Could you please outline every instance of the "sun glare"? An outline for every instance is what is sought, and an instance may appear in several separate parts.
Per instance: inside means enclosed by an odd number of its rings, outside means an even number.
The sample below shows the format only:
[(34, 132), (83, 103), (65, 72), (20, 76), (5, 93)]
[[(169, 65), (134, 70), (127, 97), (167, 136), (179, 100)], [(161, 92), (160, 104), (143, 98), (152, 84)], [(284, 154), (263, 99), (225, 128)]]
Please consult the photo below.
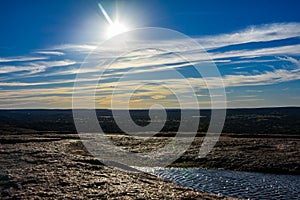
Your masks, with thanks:
[(109, 38), (113, 37), (124, 32), (128, 31), (128, 25), (127, 27), (124, 23), (120, 23), (118, 19), (118, 12), (117, 14), (117, 18), (115, 22), (113, 22), (113, 21), (110, 17), (106, 11), (100, 3), (98, 3), (98, 6), (109, 25), (109, 27), (107, 29), (106, 37)]
[(110, 38), (122, 33), (128, 31), (128, 27), (126, 25), (116, 22), (118, 23), (114, 23), (110, 24), (110, 26), (108, 28), (107, 33), (107, 37)]

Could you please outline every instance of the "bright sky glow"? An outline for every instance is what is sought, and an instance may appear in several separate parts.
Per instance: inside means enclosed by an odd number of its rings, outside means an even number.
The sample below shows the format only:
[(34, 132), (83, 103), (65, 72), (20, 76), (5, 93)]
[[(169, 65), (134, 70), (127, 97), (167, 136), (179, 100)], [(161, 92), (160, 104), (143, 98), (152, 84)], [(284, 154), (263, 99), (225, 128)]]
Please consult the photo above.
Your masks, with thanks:
[(120, 34), (129, 30), (127, 26), (118, 22), (116, 22), (111, 24), (110, 24), (107, 31), (107, 36), (108, 38), (116, 36), (116, 35)]

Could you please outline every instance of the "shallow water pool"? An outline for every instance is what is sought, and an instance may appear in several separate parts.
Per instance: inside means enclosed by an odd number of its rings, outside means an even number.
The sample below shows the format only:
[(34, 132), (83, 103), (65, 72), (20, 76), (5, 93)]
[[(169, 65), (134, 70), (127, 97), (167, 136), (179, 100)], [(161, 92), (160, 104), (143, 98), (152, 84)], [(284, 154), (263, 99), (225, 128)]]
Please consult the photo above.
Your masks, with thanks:
[(287, 175), (269, 174), (249, 172), (245, 172), (226, 170), (216, 170), (193, 168), (149, 168), (145, 167), (139, 169), (145, 172), (157, 175), (162, 178), (183, 186), (206, 192), (240, 198), (253, 199), (300, 199), (300, 175)]

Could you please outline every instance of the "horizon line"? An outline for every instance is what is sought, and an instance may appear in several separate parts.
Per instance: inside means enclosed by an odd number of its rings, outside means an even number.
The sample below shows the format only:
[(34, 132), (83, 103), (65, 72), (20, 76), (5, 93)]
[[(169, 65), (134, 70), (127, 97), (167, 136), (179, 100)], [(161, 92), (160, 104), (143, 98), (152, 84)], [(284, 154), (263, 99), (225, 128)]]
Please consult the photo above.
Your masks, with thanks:
[[(32, 110), (74, 110), (123, 110), (138, 111), (149, 110), (151, 109), (143, 108), (124, 109), (119, 108), (115, 109), (103, 108), (97, 108), (93, 109), (83, 108), (75, 108), (77, 109), (69, 108), (0, 108), (0, 111), (13, 111)], [(175, 108), (157, 109), (152, 109), (155, 110), (213, 110), (224, 109), (228, 110), (228, 109), (232, 110), (237, 109), (262, 109), (281, 108), (300, 108), (300, 106), (296, 106), (290, 105), (292, 106), (275, 106), (257, 107), (238, 107), (220, 108), (201, 108), (197, 109), (191, 108)]]

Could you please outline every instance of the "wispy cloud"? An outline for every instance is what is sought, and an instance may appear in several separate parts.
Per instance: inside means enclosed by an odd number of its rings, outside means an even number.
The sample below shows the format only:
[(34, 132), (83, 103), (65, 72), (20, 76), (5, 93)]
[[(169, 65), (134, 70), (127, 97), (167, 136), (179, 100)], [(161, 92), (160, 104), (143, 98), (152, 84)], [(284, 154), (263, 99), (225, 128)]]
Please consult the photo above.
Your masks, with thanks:
[(65, 53), (58, 51), (36, 51), (35, 53), (44, 55), (48, 55), (61, 56), (65, 55)]
[(29, 57), (23, 56), (19, 56), (21, 57), (11, 57), (1, 58), (0, 56), (0, 63), (15, 62), (21, 62), (30, 61), (45, 60), (49, 58), (47, 57), (37, 57), (27, 56)]
[(17, 72), (29, 72), (29, 74), (32, 74), (41, 72), (45, 71), (46, 67), (42, 65), (36, 65), (32, 64), (31, 66), (1, 66), (0, 69), (0, 74), (3, 74)]
[(231, 100), (231, 102), (247, 102), (260, 101), (264, 101), (264, 99), (259, 98), (261, 99), (254, 98), (251, 98), (247, 99), (239, 99)]
[(26, 76), (39, 73), (41, 72), (45, 72), (47, 68), (58, 67), (68, 66), (76, 64), (76, 62), (75, 61), (67, 60), (62, 60), (58, 61), (48, 61), (30, 62), (25, 64), (27, 65), (12, 65), (0, 66), (0, 74), (16, 73), (17, 72), (25, 72), (25, 74), (23, 73), (21, 75), (26, 77)]
[(96, 49), (97, 47), (97, 45), (85, 44), (65, 44), (61, 45), (55, 46), (49, 49), (50, 50), (61, 50), (74, 51), (83, 52), (87, 53)]
[(264, 42), (284, 39), (298, 37), (300, 36), (300, 23), (275, 23), (271, 24), (268, 24), (256, 26), (252, 26), (247, 28), (246, 29), (231, 33), (204, 37), (197, 39), (199, 43), (208, 49), (215, 48), (225, 47), (226, 46), (239, 44), (243, 44), (251, 42)]
[(279, 70), (265, 72), (260, 74), (252, 75), (227, 75), (222, 77), (223, 82), (225, 83), (225, 86), (230, 87), (246, 86), (250, 86), (269, 85), (274, 84), (291, 81), (298, 80), (300, 80), (300, 71), (299, 69), (291, 70), (292, 71), (281, 69), (277, 69)]
[(264, 91), (262, 90), (246, 90), (247, 93), (262, 93)]
[(279, 46), (281, 47), (265, 48), (249, 50), (241, 50), (231, 51), (219, 53), (211, 53), (211, 56), (215, 59), (222, 59), (238, 57), (247, 58), (252, 58), (266, 56), (270, 56), (289, 55), (299, 56), (300, 54), (300, 44), (295, 44), (297, 45)]
[(66, 60), (49, 61), (39, 62), (35, 63), (38, 64), (44, 65), (48, 67), (60, 67), (73, 65), (77, 63), (76, 61), (71, 61), (73, 60), (66, 59)]

